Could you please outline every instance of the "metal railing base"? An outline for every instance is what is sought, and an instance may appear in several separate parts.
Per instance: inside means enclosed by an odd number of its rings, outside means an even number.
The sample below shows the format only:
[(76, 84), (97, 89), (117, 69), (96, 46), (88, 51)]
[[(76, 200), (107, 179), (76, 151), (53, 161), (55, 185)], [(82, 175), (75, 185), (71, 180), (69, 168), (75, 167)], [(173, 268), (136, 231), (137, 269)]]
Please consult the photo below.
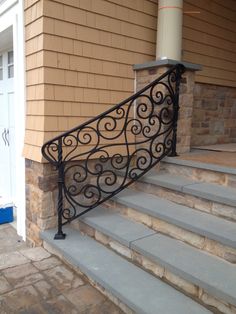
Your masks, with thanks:
[(56, 233), (54, 237), (54, 240), (64, 240), (66, 236), (66, 234), (64, 233)]

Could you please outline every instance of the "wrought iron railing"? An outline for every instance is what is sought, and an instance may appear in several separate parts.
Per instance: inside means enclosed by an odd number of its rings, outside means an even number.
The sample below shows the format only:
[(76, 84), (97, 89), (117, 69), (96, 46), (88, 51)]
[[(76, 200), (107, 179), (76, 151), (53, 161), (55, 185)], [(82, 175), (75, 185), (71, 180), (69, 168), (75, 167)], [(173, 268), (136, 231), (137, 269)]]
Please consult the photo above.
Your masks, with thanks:
[(62, 230), (63, 225), (86, 213), (112, 197), (142, 176), (167, 155), (176, 156), (177, 125), (179, 106), (179, 89), (181, 78), (184, 68), (180, 63), (170, 69), (157, 79), (135, 94), (119, 104), (87, 122), (64, 133), (45, 143), (42, 148), (43, 157), (55, 166), (58, 172), (58, 231), (54, 239), (64, 239), (65, 235)]

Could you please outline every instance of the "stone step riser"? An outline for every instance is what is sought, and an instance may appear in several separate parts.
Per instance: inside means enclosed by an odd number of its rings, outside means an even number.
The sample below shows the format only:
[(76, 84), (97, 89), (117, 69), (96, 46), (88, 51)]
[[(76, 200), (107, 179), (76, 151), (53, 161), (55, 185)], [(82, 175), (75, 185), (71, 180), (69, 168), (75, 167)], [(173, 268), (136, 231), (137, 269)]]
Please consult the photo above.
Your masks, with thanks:
[(141, 181), (137, 181), (136, 183), (130, 186), (130, 188), (152, 194), (176, 203), (182, 205), (204, 212), (232, 221), (236, 222), (236, 209), (235, 207), (205, 199), (192, 195), (186, 193), (173, 190), (163, 187), (158, 186), (150, 183), (146, 183)]
[(236, 187), (236, 175), (231, 173), (220, 172), (216, 170), (204, 169), (198, 167), (175, 164), (165, 162), (161, 162), (160, 170), (165, 171), (171, 174), (183, 176), (197, 181), (203, 181), (205, 182), (218, 184), (234, 188)]
[(189, 244), (194, 247), (207, 252), (215, 256), (217, 256), (231, 263), (236, 264), (236, 249), (230, 247), (223, 244), (219, 242), (208, 238), (199, 234), (197, 234), (167, 222), (161, 219), (156, 218), (145, 213), (142, 213), (136, 209), (125, 206), (115, 201), (109, 201), (104, 205), (116, 211), (132, 220), (143, 224), (156, 231)]
[(72, 262), (63, 256), (63, 254), (56, 249), (51, 245), (45, 241), (43, 241), (43, 246), (46, 250), (52, 254), (56, 255), (59, 258), (66, 264), (71, 268), (77, 273), (82, 276), (86, 277), (90, 284), (96, 288), (97, 289), (111, 301), (116, 305), (126, 314), (135, 314), (127, 305), (123, 303), (111, 293), (105, 289), (88, 276), (83, 273), (79, 268), (74, 266), (73, 262)]
[(211, 295), (199, 286), (192, 283), (180, 277), (162, 265), (155, 262), (146, 257), (138, 252), (132, 248), (127, 247), (108, 236), (85, 223), (80, 221), (81, 222), (73, 223), (73, 227), (79, 230), (83, 233), (92, 237), (102, 244), (110, 248), (117, 253), (123, 256), (145, 270), (149, 272), (153, 275), (163, 280), (177, 289), (181, 292), (186, 294), (195, 300), (202, 304), (210, 310), (218, 311), (216, 313), (229, 314), (236, 314), (236, 307), (226, 302)]

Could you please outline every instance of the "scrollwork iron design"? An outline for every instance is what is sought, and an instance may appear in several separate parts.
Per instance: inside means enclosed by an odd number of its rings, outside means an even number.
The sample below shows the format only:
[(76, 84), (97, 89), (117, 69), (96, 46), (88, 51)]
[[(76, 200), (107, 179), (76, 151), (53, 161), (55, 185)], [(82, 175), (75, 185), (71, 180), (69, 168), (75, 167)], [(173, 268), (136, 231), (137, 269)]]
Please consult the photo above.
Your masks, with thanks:
[(96, 207), (128, 186), (142, 176), (167, 155), (176, 155), (176, 139), (179, 104), (179, 89), (181, 76), (184, 71), (183, 65), (179, 64), (169, 70), (157, 79), (135, 94), (109, 110), (81, 125), (66, 132), (45, 143), (42, 148), (42, 153), (45, 159), (55, 165), (59, 174), (58, 184), (59, 188), (58, 199), (58, 232), (54, 238), (59, 239), (66, 237), (62, 231), (62, 226)]

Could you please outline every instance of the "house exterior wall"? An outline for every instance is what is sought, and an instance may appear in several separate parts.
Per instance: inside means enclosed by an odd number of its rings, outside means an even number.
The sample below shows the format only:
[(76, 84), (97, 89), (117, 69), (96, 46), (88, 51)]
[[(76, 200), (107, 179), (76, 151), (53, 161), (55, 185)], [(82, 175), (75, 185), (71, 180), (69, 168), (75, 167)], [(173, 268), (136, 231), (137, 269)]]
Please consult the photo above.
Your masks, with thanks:
[[(193, 0), (184, 0), (184, 13), (185, 11), (183, 22), (183, 61), (186, 61), (203, 65), (203, 70), (197, 73), (196, 78), (196, 82), (225, 86), (229, 86), (236, 87), (236, 6), (236, 2), (231, 0), (219, 1), (221, 0), (201, 0), (197, 1)], [(198, 14), (186, 14), (190, 11), (201, 12)]]
[(146, 0), (129, 2), (118, 1), (62, 0), (57, 1), (41, 0), (27, 0), (25, 4), (26, 53), (27, 109), (25, 144), (24, 154), (26, 158), (26, 210), (27, 240), (29, 245), (41, 245), (40, 231), (56, 226), (57, 219), (55, 211), (57, 202), (57, 174), (50, 165), (42, 163), (41, 148), (44, 142), (57, 134), (67, 130), (100, 113), (134, 93), (134, 73), (132, 69), (132, 64), (145, 62), (155, 59), (156, 18), (156, 2)]
[(145, 0), (132, 2), (126, 1), (104, 1), (100, 0), (68, 1), (35, 0), (26, 2), (25, 11), (26, 35), (27, 96), (27, 119), (24, 156), (40, 162), (42, 159), (40, 150), (43, 143), (57, 134), (73, 127), (100, 113), (134, 93), (134, 73), (132, 69), (132, 64), (145, 62), (155, 59), (156, 18), (157, 6), (154, 1)]
[(203, 70), (196, 73), (196, 82), (193, 97), (193, 112), (192, 121), (191, 144), (192, 146), (208, 144), (236, 142), (236, 48), (236, 2), (231, 0), (222, 1), (218, 0), (211, 1), (199, 0), (200, 1), (188, 0), (184, 0), (184, 12), (189, 11), (199, 11), (201, 14), (184, 14), (183, 27), (183, 60), (203, 65)]
[(192, 123), (191, 146), (200, 146), (212, 144), (229, 143), (236, 142), (236, 88), (206, 84), (197, 83), (195, 86), (193, 95), (194, 101)]
[[(133, 94), (136, 88), (135, 73), (132, 65), (155, 60), (157, 5), (157, 0), (134, 0), (130, 1), (118, 0), (25, 0), (25, 30), (27, 113), (24, 155), (26, 159), (27, 209), (27, 238), (32, 245), (40, 244), (39, 235), (40, 230), (53, 227), (56, 223), (55, 209), (56, 205), (56, 178), (52, 168), (42, 160), (41, 149), (43, 143), (60, 133), (80, 124), (95, 116)], [(184, 0), (184, 11), (200, 11), (202, 14), (184, 14), (183, 43), (183, 60), (203, 65), (203, 71), (196, 74), (195, 82), (199, 86), (204, 86), (206, 91), (221, 85), (228, 88), (236, 87), (235, 66), (235, 20), (230, 8), (236, 8), (233, 0), (225, 0), (224, 3), (219, 0), (200, 1)], [(193, 109), (193, 121), (198, 114), (197, 99), (185, 92), (187, 98), (181, 100), (186, 109), (180, 116), (182, 127), (178, 141), (185, 152), (189, 148), (192, 111)], [(185, 85), (192, 83), (194, 79), (190, 78)]]
[[(79, 124), (100, 113), (129, 96), (134, 92), (135, 77), (132, 68), (132, 64), (148, 62), (155, 59), (157, 1), (145, 0), (124, 1), (102, 0), (65, 1), (39, 0), (27, 0), (25, 6), (26, 54), (27, 86), (27, 112), (24, 157), (40, 162), (42, 158), (40, 149), (43, 143), (54, 136)], [(183, 41), (183, 61), (203, 64), (203, 71), (197, 73), (196, 82), (227, 86), (236, 86), (235, 39), (236, 22), (234, 18), (235, 14), (230, 8), (235, 8), (235, 3), (229, 0), (223, 2), (217, 1), (202, 1), (184, 0), (184, 11), (200, 11), (200, 14), (184, 14)]]

